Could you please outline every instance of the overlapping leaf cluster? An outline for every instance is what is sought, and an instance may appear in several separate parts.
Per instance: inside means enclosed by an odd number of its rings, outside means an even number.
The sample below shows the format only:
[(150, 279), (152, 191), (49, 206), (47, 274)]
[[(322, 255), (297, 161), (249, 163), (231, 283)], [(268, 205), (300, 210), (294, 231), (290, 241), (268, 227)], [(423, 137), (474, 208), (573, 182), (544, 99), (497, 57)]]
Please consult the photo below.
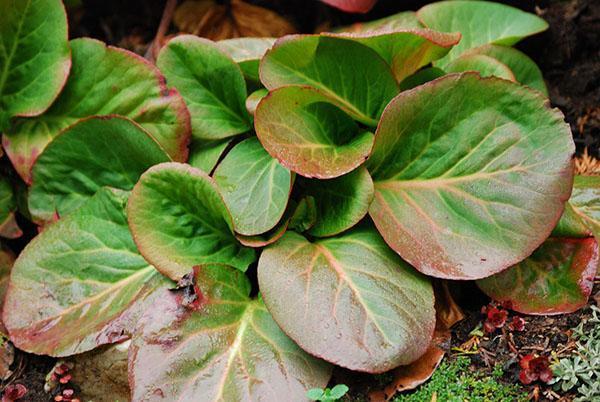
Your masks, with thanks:
[[(527, 56), (508, 46), (547, 27), (540, 18), (503, 5), (473, 1), (444, 2), (333, 33), (213, 42), (189, 35), (175, 37), (161, 50), (155, 66), (133, 54), (90, 39), (67, 40), (64, 10), (59, 0), (0, 0), (0, 30), (9, 22), (23, 27), (2, 33), (0, 99), (4, 150), (28, 187), (25, 212), (44, 229), (15, 260), (2, 317), (14, 345), (29, 352), (64, 357), (132, 337), (129, 364), (133, 400), (305, 400), (306, 390), (326, 387), (333, 364), (360, 371), (381, 372), (416, 361), (429, 347), (435, 326), (434, 294), (429, 277), (479, 280), (480, 287), (495, 298), (512, 302), (515, 310), (533, 313), (571, 311), (586, 302), (598, 261), (596, 207), (599, 184), (594, 178), (577, 178), (572, 198), (574, 144), (561, 113), (549, 107), (540, 71)], [(0, 236), (18, 236), (13, 215), (17, 206), (10, 182), (0, 181)], [(244, 272), (257, 270), (257, 287)], [(48, 9), (43, 25), (35, 10)], [(29, 30), (52, 40), (34, 40)]]

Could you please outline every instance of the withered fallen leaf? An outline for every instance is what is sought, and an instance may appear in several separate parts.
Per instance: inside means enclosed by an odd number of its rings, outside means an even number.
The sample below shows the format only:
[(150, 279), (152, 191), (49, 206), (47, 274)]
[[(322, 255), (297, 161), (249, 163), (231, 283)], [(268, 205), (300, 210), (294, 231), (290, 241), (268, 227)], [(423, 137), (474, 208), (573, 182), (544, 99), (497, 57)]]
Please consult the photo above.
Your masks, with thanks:
[(177, 7), (173, 20), (175, 25), (180, 31), (193, 34), (213, 40), (218, 40), (241, 37), (278, 37), (297, 32), (294, 26), (284, 18), (275, 12), (265, 8), (249, 4), (241, 0), (232, 0), (226, 4), (219, 4), (213, 0), (187, 0)]
[(396, 393), (411, 390), (422, 384), (430, 378), (433, 374), (445, 355), (445, 351), (442, 345), (446, 344), (450, 341), (451, 335), (450, 328), (456, 323), (465, 318), (464, 314), (453, 298), (448, 288), (448, 283), (445, 281), (437, 281), (434, 287), (436, 299), (435, 303), (437, 320), (434, 335), (430, 346), (427, 350), (424, 355), (414, 362), (408, 365), (396, 368), (393, 372), (394, 380), (382, 390), (373, 391), (369, 395), (371, 402), (380, 402), (389, 401)]

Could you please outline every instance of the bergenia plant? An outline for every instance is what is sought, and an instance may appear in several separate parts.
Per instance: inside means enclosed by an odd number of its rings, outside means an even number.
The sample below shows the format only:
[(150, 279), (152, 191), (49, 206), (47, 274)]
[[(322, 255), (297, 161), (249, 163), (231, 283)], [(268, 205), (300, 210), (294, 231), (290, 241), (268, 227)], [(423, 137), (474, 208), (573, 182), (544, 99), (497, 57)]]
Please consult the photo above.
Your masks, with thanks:
[[(600, 180), (584, 177), (573, 178), (573, 139), (560, 111), (550, 108), (541, 72), (529, 57), (509, 46), (548, 27), (540, 18), (503, 5), (476, 1), (446, 1), (378, 21), (320, 34), (213, 42), (190, 35), (176, 36), (161, 50), (155, 66), (131, 53), (85, 37), (66, 42), (67, 22), (60, 0), (0, 0), (1, 62), (0, 100), (3, 146), (15, 170), (29, 186), (24, 211), (42, 230), (17, 257), (10, 278), (2, 317), (11, 340), (19, 349), (38, 354), (66, 357), (130, 338), (129, 379), (133, 401), (184, 400), (307, 400), (307, 390), (326, 388), (334, 365), (377, 374), (418, 360), (431, 345), (436, 319), (431, 278), (477, 281), (483, 291), (516, 311), (533, 314), (573, 311), (586, 303), (598, 262)], [(11, 178), (0, 186), (0, 236), (18, 206)]]

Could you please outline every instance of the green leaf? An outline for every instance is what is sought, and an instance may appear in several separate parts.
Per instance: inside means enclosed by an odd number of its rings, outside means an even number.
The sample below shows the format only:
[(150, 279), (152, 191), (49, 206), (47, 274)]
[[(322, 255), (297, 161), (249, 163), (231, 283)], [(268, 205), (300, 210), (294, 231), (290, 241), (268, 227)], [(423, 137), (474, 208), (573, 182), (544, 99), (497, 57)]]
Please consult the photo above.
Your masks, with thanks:
[(320, 91), (307, 87), (288, 86), (274, 90), (260, 102), (255, 114), (255, 127), (257, 135), (265, 149), (284, 166), (293, 171), (306, 177), (327, 178), (337, 177), (349, 172), (362, 164), (370, 153), (373, 141), (373, 134), (362, 129), (345, 113), (334, 105)]
[(268, 50), (272, 47), (276, 40), (275, 38), (261, 37), (262, 38), (245, 37), (239, 38), (222, 40), (217, 42), (217, 46), (232, 58), (240, 67), (246, 79), (256, 82), (260, 82), (259, 71), (259, 66), (260, 60)]
[(442, 1), (427, 5), (417, 11), (417, 16), (423, 25), (434, 30), (444, 32), (460, 32), (463, 36), (458, 45), (454, 47), (446, 57), (433, 64), (443, 67), (449, 62), (455, 59), (468, 49), (488, 44), (496, 44), (510, 46), (515, 44), (524, 38), (546, 30), (549, 26), (544, 20), (534, 15), (506, 5), (485, 1), (457, 0), (453, 1)]
[(393, 31), (405, 29), (419, 29), (424, 27), (419, 21), (415, 12), (413, 11), (404, 11), (387, 17), (376, 20), (365, 22), (356, 23), (350, 26), (334, 29), (334, 32), (360, 33), (369, 32)]
[(400, 94), (386, 109), (377, 132), (373, 152), (367, 166), (375, 184), (375, 197), (368, 211), (387, 243), (407, 261), (422, 272), (432, 276), (455, 279), (478, 279), (491, 275), (519, 262), (532, 253), (548, 236), (560, 217), (571, 190), (574, 146), (570, 131), (560, 112), (549, 108), (546, 100), (537, 92), (507, 81), (495, 78), (482, 79), (477, 74), (466, 73), (459, 75), (449, 75)]
[(234, 229), (237, 233), (247, 236), (257, 235), (268, 231), (277, 225), (285, 211), (291, 189), (292, 179), (290, 171), (283, 167), (265, 151), (256, 137), (252, 137), (241, 142), (232, 149), (216, 169), (213, 177), (216, 182), (232, 216)]
[(0, 177), (0, 237), (12, 239), (20, 237), (23, 234), (16, 221), (15, 212), (17, 209), (17, 205), (15, 195), (11, 183), (7, 177)]
[(179, 280), (196, 265), (201, 264), (218, 263), (230, 265), (244, 271), (255, 258), (254, 250), (240, 246), (234, 235), (232, 218), (215, 182), (205, 173), (188, 165), (176, 163), (165, 163), (153, 167), (143, 174), (133, 190), (128, 206), (129, 223), (137, 245), (142, 255), (161, 272), (172, 279)]
[(338, 384), (332, 388), (330, 393), (330, 397), (334, 399), (339, 399), (343, 397), (349, 390), (348, 386), (344, 384)]
[(324, 395), (324, 390), (319, 388), (313, 388), (313, 389), (308, 390), (306, 395), (308, 399), (315, 401), (319, 401)]
[(153, 138), (138, 125), (125, 117), (111, 116), (113, 117), (94, 117), (82, 120), (64, 131), (49, 144), (38, 158), (32, 172), (33, 182), (29, 194), (29, 209), (35, 221), (46, 222), (65, 215), (77, 208), (102, 187), (107, 186), (124, 190), (131, 190), (143, 172), (153, 165), (168, 161), (169, 157)]
[(188, 163), (192, 166), (203, 171), (208, 174), (210, 174), (218, 164), (219, 160), (225, 152), (227, 148), (233, 140), (232, 138), (226, 138), (226, 139), (210, 141), (198, 140), (193, 140), (190, 147), (190, 154)]
[(269, 91), (264, 88), (260, 88), (250, 94), (246, 100), (246, 109), (253, 117), (257, 107), (260, 102), (264, 97), (268, 95)]
[(401, 91), (408, 90), (438, 78), (447, 74), (442, 70), (436, 67), (430, 67), (419, 70), (419, 71), (403, 80), (400, 84)]
[(317, 215), (315, 224), (308, 232), (311, 236), (322, 237), (336, 235), (350, 228), (356, 224), (367, 214), (369, 206), (373, 198), (374, 190), (373, 183), (369, 174), (365, 168), (361, 167), (350, 173), (335, 179), (325, 180), (305, 180), (300, 184), (306, 194), (313, 196), (316, 202)]
[(448, 73), (457, 73), (469, 71), (474, 71), (479, 73), (483, 77), (487, 77), (494, 76), (515, 82), (516, 80), (513, 72), (507, 65), (492, 57), (480, 54), (464, 54), (447, 64), (444, 69)]
[(343, 34), (323, 34), (325, 35), (351, 39), (372, 49), (384, 59), (390, 67), (397, 81), (400, 82), (423, 66), (443, 57), (460, 41), (460, 34), (454, 33), (445, 33), (422, 29), (411, 29), (396, 31), (380, 31), (363, 33)]
[(35, 116), (45, 111), (59, 94), (67, 79), (71, 65), (66, 12), (60, 0), (3, 0), (0, 4), (0, 132), (8, 128), (9, 119), (14, 116)]
[[(398, 93), (397, 85), (389, 67), (376, 52), (365, 46), (350, 39), (315, 35), (296, 35), (283, 37), (277, 41), (272, 49), (267, 52), (261, 62), (260, 71), (262, 83), (270, 90), (289, 85), (299, 85), (312, 87), (355, 119), (369, 126), (376, 126), (379, 118), (388, 102)], [(340, 62), (342, 60), (352, 60), (351, 64)]]
[(289, 222), (289, 229), (293, 230), (300, 233), (307, 231), (315, 225), (317, 221), (317, 210), (315, 198), (311, 196), (306, 196), (301, 199), (295, 207)]
[(128, 194), (118, 190), (102, 189), (79, 209), (68, 216), (49, 226), (28, 245), (18, 258), (13, 268), (6, 300), (3, 319), (9, 331), (11, 340), (17, 347), (31, 353), (64, 356), (84, 352), (103, 344), (117, 342), (127, 338), (141, 311), (150, 296), (157, 288), (166, 286), (167, 281), (139, 255), (128, 228), (124, 209)]
[(248, 297), (251, 287), (249, 280), (240, 272), (225, 266), (199, 267), (196, 282), (200, 290), (203, 303), (197, 311), (181, 306), (180, 295), (174, 292), (165, 292), (162, 298), (142, 318), (131, 345), (129, 365), (133, 400), (142, 401), (156, 400), (158, 394), (166, 400), (193, 401), (249, 401), (253, 400), (274, 401), (305, 401), (308, 388), (326, 386), (331, 374), (331, 366), (305, 353), (278, 327), (260, 300), (252, 300)]
[(466, 51), (464, 55), (485, 55), (496, 59), (510, 68), (517, 82), (539, 91), (547, 97), (548, 93), (541, 71), (534, 61), (530, 59), (527, 55), (516, 49), (510, 47), (497, 45), (486, 45)]
[(71, 40), (73, 64), (66, 86), (50, 109), (40, 116), (32, 119), (19, 119), (16, 123), (3, 137), (3, 145), (15, 167), (26, 182), (31, 183), (30, 170), (37, 157), (44, 149), (60, 132), (81, 119), (95, 115), (122, 115), (130, 118), (139, 124), (153, 136), (174, 161), (187, 161), (190, 130), (189, 114), (183, 100), (177, 91), (168, 89), (164, 82), (164, 78), (156, 68), (148, 62), (135, 54), (125, 50), (108, 46), (101, 42), (87, 38)]
[(509, 305), (512, 310), (527, 314), (537, 314), (542, 315), (571, 313), (585, 306), (592, 290), (599, 261), (598, 243), (593, 237), (583, 239), (549, 239), (528, 258), (516, 265), (496, 275), (477, 281), (478, 286), (488, 295), (495, 300)]
[(245, 108), (246, 86), (241, 70), (230, 57), (226, 54), (212, 41), (191, 35), (180, 35), (169, 41), (159, 54), (157, 61), (157, 65), (164, 74), (169, 84), (175, 86), (180, 92), (185, 100), (191, 115), (192, 123), (192, 134), (195, 139), (214, 140), (230, 137), (251, 130), (251, 124)]
[(429, 346), (435, 324), (432, 287), (427, 278), (417, 273), (389, 249), (373, 228), (353, 230), (337, 237), (310, 242), (299, 234), (289, 232), (278, 242), (264, 250), (259, 261), (258, 278), (262, 296), (267, 307), (281, 328), (308, 353), (349, 369), (374, 373), (384, 372), (402, 364), (408, 364), (422, 355)]
[(554, 232), (554, 235), (559, 236), (585, 237), (592, 234), (600, 241), (600, 176), (575, 176), (571, 196), (566, 206), (565, 211)]

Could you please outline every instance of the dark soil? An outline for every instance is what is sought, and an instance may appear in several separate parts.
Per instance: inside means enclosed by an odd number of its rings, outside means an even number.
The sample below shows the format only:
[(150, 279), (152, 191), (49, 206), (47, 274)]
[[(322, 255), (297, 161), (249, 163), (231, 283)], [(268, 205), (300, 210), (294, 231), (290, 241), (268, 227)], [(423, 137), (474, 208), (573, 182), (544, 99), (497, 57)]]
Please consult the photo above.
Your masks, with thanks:
[[(549, 22), (550, 28), (547, 32), (522, 42), (517, 46), (534, 59), (541, 69), (548, 84), (551, 102), (562, 110), (572, 130), (579, 154), (587, 147), (591, 155), (600, 158), (600, 0), (502, 0), (501, 2), (538, 14)], [(154, 35), (161, 17), (164, 2), (140, 0), (83, 0), (83, 6), (69, 12), (71, 37), (89, 36), (142, 53)], [(518, 362), (512, 347), (523, 353), (534, 353), (550, 355), (550, 351), (559, 351), (569, 344), (569, 329), (578, 324), (588, 310), (583, 310), (574, 314), (550, 317), (526, 317), (527, 323), (525, 332), (510, 335), (505, 332), (482, 338), (479, 347), (480, 353), (473, 356), (473, 364), (477, 369), (490, 371), (495, 363), (503, 364), (506, 374), (504, 380), (511, 383), (518, 382)], [(365, 15), (349, 15), (334, 10), (315, 0), (247, 0), (252, 3), (273, 9), (293, 22), (301, 32), (313, 32), (319, 27), (336, 26), (383, 17), (404, 10), (414, 10), (433, 1), (413, 0), (381, 0), (371, 12)], [(18, 353), (16, 358), (13, 377), (2, 384), (23, 383), (29, 390), (23, 401), (45, 402), (53, 399), (43, 391), (45, 377), (54, 364), (54, 359)], [(454, 292), (468, 317), (453, 329), (451, 347), (459, 347), (470, 338), (469, 334), (481, 321), (480, 308), (488, 302), (472, 283), (454, 283)], [(369, 390), (380, 388), (390, 380), (389, 376), (368, 376), (339, 369), (334, 372), (333, 382), (348, 384), (352, 390), (351, 400), (365, 400)], [(20, 221), (28, 229), (26, 238), (9, 244), (17, 253), (35, 233), (35, 229)], [(530, 391), (539, 395), (541, 401), (550, 400), (543, 393), (548, 391), (530, 386)]]

